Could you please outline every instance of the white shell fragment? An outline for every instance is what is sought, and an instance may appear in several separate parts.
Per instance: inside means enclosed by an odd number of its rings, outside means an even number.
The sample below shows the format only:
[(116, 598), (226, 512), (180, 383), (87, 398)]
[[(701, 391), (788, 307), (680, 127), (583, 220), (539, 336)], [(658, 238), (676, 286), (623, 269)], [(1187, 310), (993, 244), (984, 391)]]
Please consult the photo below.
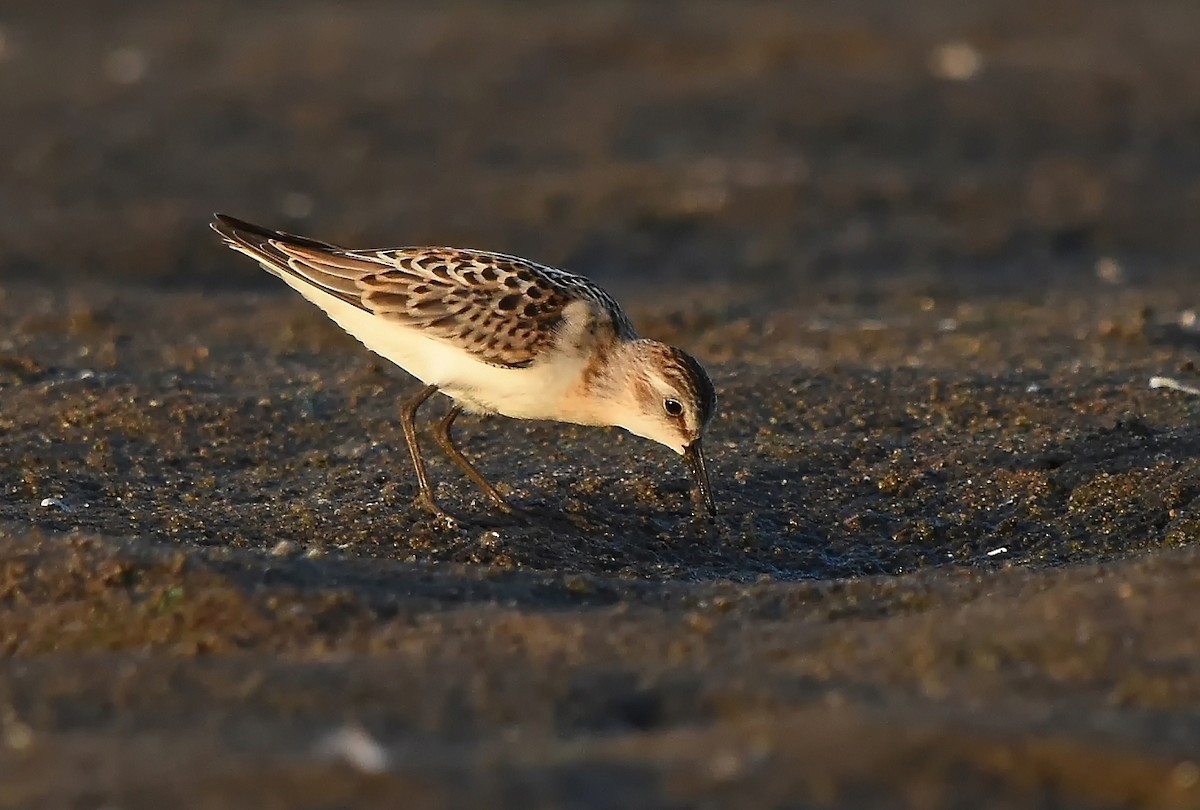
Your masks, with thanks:
[(1149, 387), (1153, 389), (1164, 388), (1194, 395), (1200, 395), (1200, 388), (1182, 382), (1173, 378), (1162, 376), (1155, 376), (1150, 378), (1149, 383)]
[(72, 511), (71, 508), (63, 499), (55, 497), (45, 497), (40, 503), (41, 508), (54, 508), (64, 512), (68, 512)]

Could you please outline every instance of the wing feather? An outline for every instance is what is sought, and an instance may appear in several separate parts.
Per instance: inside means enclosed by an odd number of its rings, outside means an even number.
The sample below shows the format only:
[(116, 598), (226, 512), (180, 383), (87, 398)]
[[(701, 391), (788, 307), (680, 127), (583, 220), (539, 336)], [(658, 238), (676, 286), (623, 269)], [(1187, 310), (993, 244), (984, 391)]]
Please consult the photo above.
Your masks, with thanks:
[(334, 245), (270, 230), (219, 214), (213, 227), (231, 247), (252, 257), (273, 273), (290, 273), (358, 307), (386, 319), (421, 329), (424, 333), (463, 348), (485, 362), (504, 367), (526, 367), (554, 345), (568, 305), (578, 300), (587, 301), (594, 326), (624, 336), (633, 336), (631, 324), (613, 299), (586, 278), (509, 255), (473, 250), (431, 247), (414, 247), (378, 250), (345, 250)]

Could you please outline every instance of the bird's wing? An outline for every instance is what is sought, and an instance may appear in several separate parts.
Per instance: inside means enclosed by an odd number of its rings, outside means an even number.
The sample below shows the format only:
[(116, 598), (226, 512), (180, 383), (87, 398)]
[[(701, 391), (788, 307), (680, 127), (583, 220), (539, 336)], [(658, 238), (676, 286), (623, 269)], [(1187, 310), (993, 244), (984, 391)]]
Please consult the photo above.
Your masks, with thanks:
[(272, 273), (293, 275), (355, 306), (379, 316), (421, 329), (424, 334), (457, 345), (487, 363), (507, 367), (530, 366), (542, 352), (552, 347), (566, 307), (574, 301), (586, 300), (596, 323), (618, 334), (632, 334), (632, 327), (614, 300), (586, 278), (508, 255), (472, 250), (434, 247), (420, 247), (371, 250), (347, 250), (326, 243), (271, 230), (219, 214), (212, 226), (230, 247), (254, 258)]

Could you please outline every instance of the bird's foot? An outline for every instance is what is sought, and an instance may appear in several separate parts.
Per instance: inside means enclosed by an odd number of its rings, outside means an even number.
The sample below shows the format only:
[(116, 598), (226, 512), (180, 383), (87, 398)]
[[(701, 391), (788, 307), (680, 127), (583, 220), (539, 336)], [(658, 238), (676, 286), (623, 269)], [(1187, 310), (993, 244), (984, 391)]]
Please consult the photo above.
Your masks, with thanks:
[(525, 514), (523, 510), (510, 504), (507, 500), (497, 494), (491, 494), (490, 499), (495, 509), (504, 514), (510, 516), (522, 516)]
[(430, 513), (434, 518), (436, 522), (448, 528), (455, 528), (458, 524), (458, 520), (453, 516), (440, 507), (429, 493), (423, 492), (416, 498), (416, 503)]

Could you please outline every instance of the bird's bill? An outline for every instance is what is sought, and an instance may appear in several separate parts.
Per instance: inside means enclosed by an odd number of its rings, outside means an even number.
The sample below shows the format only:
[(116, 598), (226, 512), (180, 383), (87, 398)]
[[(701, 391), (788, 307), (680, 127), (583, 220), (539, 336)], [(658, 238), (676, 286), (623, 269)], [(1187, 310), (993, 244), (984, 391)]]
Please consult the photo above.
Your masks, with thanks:
[(716, 516), (717, 512), (713, 498), (707, 470), (700, 439), (696, 438), (684, 451), (684, 459), (690, 471), (697, 488), (710, 515)]

